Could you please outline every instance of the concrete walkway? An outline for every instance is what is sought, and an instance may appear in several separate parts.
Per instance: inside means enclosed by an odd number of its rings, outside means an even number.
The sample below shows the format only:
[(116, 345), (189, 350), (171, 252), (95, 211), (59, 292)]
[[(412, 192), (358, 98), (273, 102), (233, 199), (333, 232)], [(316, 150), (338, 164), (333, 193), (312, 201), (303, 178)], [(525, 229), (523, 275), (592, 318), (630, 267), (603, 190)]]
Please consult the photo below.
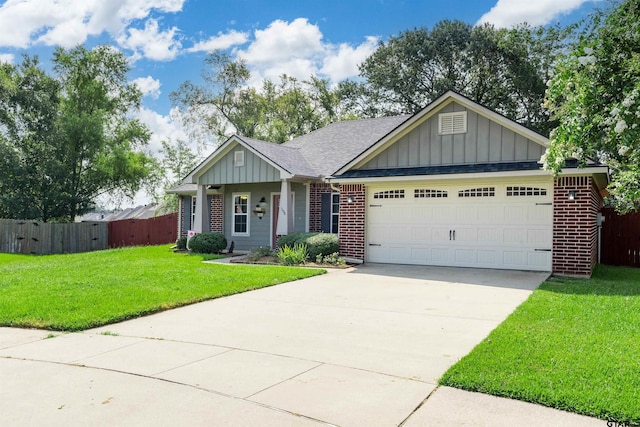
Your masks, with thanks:
[(82, 426), (86, 425), (215, 426), (299, 426), (328, 425), (351, 426), (436, 426), (445, 425), (496, 426), (505, 425), (603, 426), (603, 421), (525, 403), (436, 386), (438, 377), (489, 333), (547, 277), (541, 273), (423, 267), (368, 265), (189, 306), (81, 333), (50, 335), (43, 331), (0, 328), (0, 426)]

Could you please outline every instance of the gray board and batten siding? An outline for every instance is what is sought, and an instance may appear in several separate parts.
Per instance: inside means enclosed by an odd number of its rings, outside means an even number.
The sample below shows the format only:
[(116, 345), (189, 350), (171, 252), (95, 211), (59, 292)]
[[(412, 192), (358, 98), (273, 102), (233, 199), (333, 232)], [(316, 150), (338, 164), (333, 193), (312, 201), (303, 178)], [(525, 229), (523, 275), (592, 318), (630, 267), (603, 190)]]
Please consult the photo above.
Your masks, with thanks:
[[(198, 179), (200, 184), (233, 184), (248, 183), (271, 182), (280, 181), (281, 178), (279, 170), (246, 148), (238, 144), (234, 144), (227, 153)], [(234, 156), (236, 151), (244, 151), (244, 166), (240, 167), (234, 166)]]
[[(425, 121), (358, 169), (375, 169), (462, 164), (497, 163), (539, 160), (545, 151), (545, 147), (455, 102), (451, 102), (439, 110)], [(438, 113), (467, 111), (467, 132), (453, 135), (438, 135)]]
[[(272, 195), (281, 191), (280, 182), (273, 183), (242, 185), (225, 185), (223, 230), (229, 244), (233, 241), (236, 250), (249, 250), (258, 246), (270, 246), (271, 242), (273, 202)], [(232, 235), (233, 194), (249, 193), (249, 211), (253, 210), (263, 196), (267, 202), (266, 212), (262, 220), (250, 212), (249, 217), (249, 236)], [(290, 189), (294, 195), (294, 232), (304, 232), (306, 228), (306, 188), (304, 184), (293, 182)]]

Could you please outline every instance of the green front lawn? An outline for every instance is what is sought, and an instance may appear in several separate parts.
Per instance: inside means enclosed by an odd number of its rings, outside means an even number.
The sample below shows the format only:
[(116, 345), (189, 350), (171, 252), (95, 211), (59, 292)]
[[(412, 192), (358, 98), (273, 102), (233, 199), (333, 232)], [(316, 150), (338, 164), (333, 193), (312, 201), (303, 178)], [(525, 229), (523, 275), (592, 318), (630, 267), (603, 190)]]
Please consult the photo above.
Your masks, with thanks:
[(629, 424), (640, 424), (640, 269), (598, 266), (591, 280), (583, 280), (553, 277), (541, 285), (524, 303), (469, 354), (448, 370), (439, 382), (444, 385), (532, 402), (560, 409)]
[(252, 266), (203, 263), (202, 257), (173, 253), (167, 245), (118, 249), (78, 254), (39, 256), (0, 254), (0, 326), (30, 327), (72, 331), (91, 328), (175, 307), (321, 274), (324, 270), (274, 266)]

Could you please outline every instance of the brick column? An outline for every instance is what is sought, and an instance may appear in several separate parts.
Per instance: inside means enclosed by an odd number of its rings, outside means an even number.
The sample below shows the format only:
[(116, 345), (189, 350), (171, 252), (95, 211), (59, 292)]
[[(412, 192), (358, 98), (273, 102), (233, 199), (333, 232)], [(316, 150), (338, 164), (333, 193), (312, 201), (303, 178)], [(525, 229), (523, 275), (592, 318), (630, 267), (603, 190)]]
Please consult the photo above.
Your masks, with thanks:
[(180, 195), (176, 196), (178, 200), (178, 219), (177, 224), (178, 222), (177, 237), (181, 237), (187, 233), (183, 233), (184, 213), (183, 207), (184, 201), (184, 196)]
[(224, 194), (215, 194), (211, 196), (210, 217), (210, 228), (211, 232), (223, 233), (223, 221), (224, 215), (223, 206)]
[[(581, 176), (579, 177), (561, 177), (556, 179), (554, 187), (553, 251), (553, 273), (559, 275), (585, 277), (591, 276), (593, 268), (597, 262), (597, 240), (598, 236), (597, 215), (602, 205), (602, 199), (591, 177)], [(569, 191), (575, 191), (575, 199), (570, 201), (568, 197)]]
[[(364, 261), (365, 237), (365, 210), (366, 203), (365, 186), (361, 184), (353, 185), (341, 185), (340, 198), (339, 229), (339, 241), (340, 255), (344, 257), (359, 259)], [(352, 203), (348, 203), (349, 198), (352, 198)]]
[(326, 183), (311, 183), (309, 191), (310, 198), (309, 207), (309, 232), (321, 232), (322, 230), (321, 224), (322, 210), (322, 193), (332, 193), (331, 185)]

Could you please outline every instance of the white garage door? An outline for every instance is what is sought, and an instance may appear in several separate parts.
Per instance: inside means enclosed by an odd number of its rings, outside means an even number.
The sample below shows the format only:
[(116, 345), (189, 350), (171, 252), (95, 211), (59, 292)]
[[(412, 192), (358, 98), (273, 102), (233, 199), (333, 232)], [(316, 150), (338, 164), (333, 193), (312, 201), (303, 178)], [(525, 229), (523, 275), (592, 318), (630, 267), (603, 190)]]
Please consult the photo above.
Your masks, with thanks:
[(371, 262), (471, 267), (551, 271), (553, 200), (552, 183), (510, 182), (501, 184), (471, 183), (456, 185), (439, 185), (432, 183), (421, 183), (391, 187), (367, 187), (367, 225), (366, 260)]

